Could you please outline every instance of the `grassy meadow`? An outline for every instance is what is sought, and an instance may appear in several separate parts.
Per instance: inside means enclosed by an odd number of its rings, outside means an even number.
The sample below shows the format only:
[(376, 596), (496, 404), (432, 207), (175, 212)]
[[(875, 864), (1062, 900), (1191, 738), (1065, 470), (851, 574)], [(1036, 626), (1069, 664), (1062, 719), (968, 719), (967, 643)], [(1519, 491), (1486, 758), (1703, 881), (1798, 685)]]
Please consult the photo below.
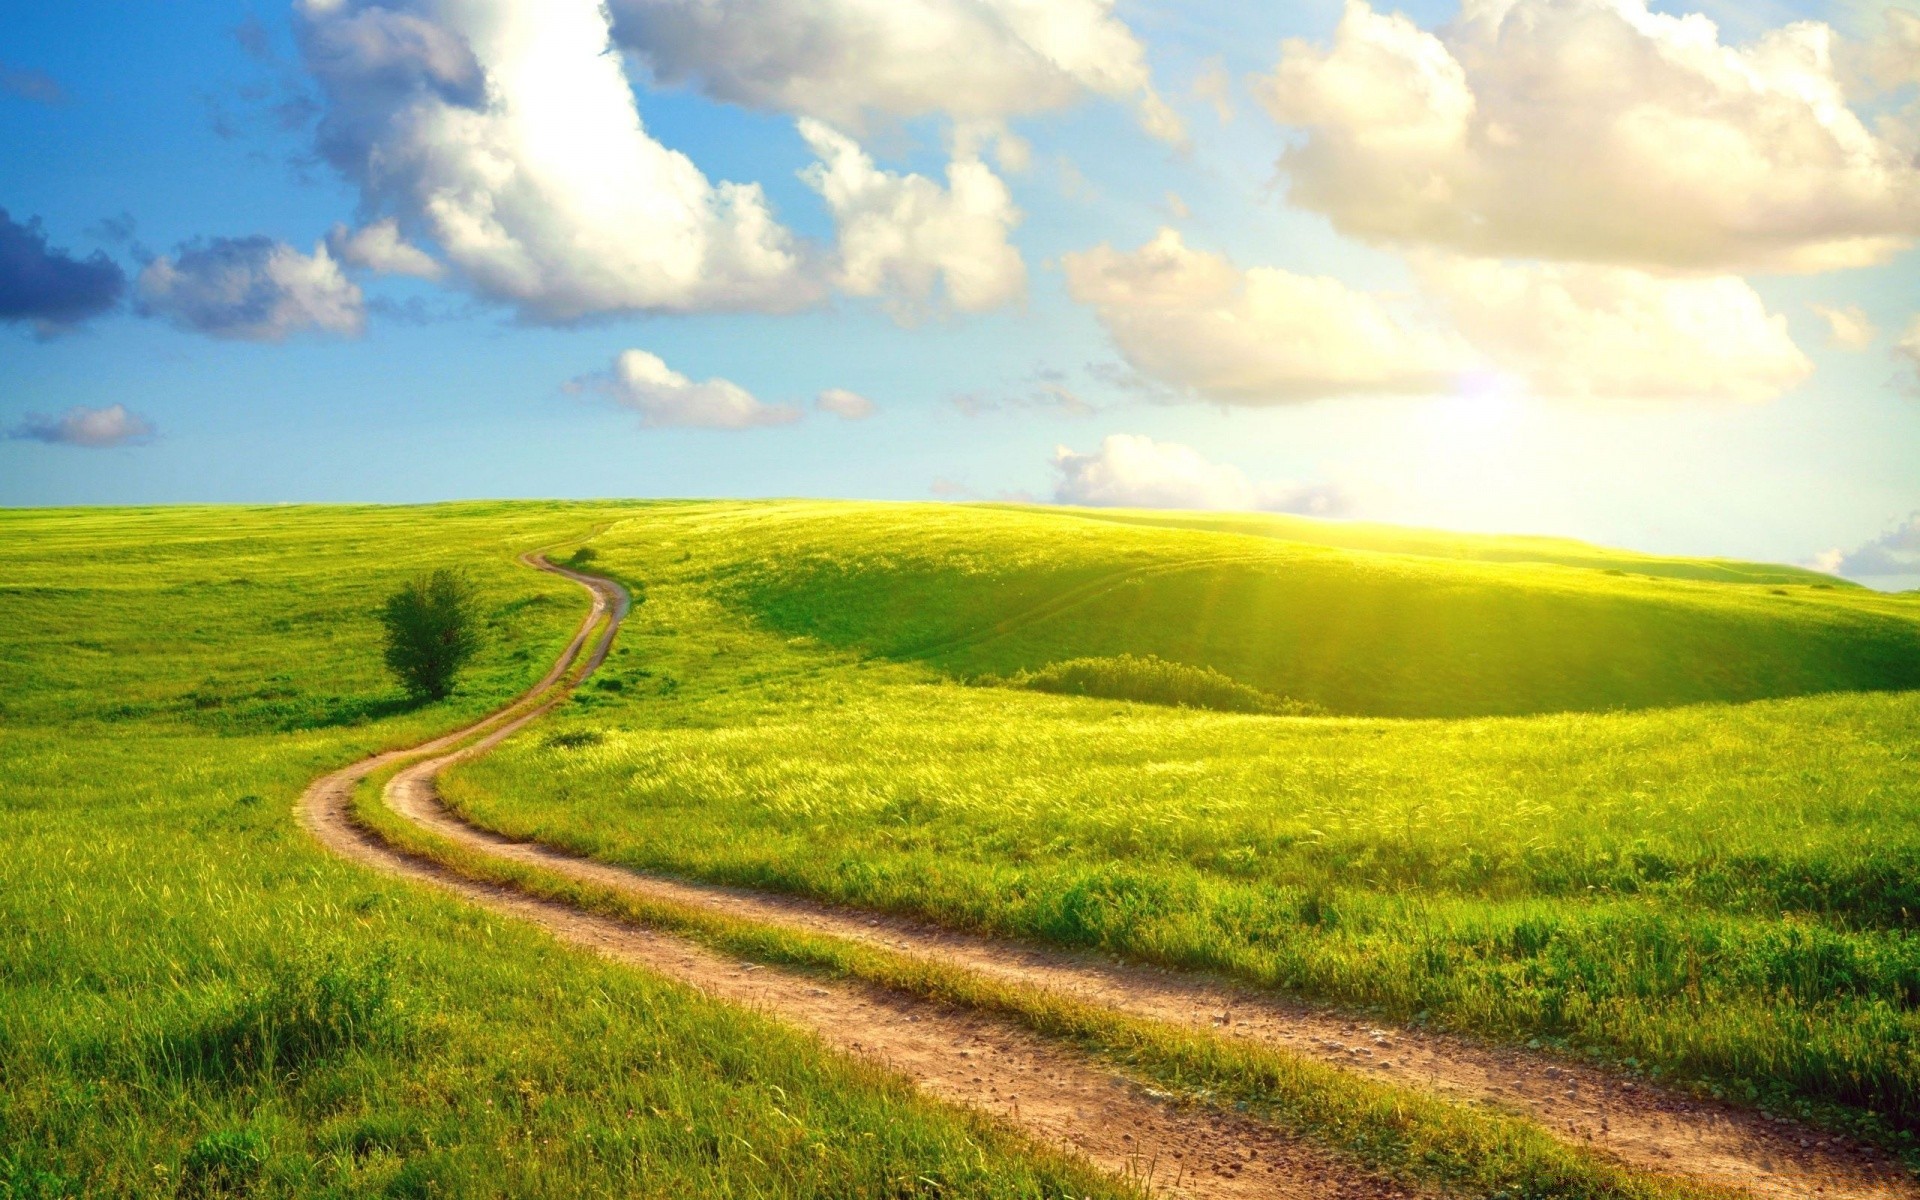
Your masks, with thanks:
[[(448, 798), (481, 823), (632, 865), (908, 913), (956, 926), (1222, 972), (1291, 993), (1504, 1039), (1602, 1055), (1643, 1073), (1904, 1138), (1920, 1124), (1920, 943), (1911, 930), (1920, 905), (1920, 605), (1781, 568), (1661, 559), (1529, 539), (1468, 539), (1267, 521), (1005, 509), (799, 504), (684, 505), (613, 524), (592, 540), (597, 566), (645, 593), (607, 670), (556, 718), (448, 777)], [(1325, 717), (1137, 702), (1145, 676), (1317, 706)], [(1016, 686), (1089, 658), (1080, 680), (1122, 679), (1129, 701)]]
[[(758, 1017), (560, 947), (531, 930), (331, 858), (298, 826), (292, 804), (312, 778), (376, 749), (418, 740), (477, 716), (536, 680), (585, 611), (576, 586), (515, 564), (512, 555), (656, 512), (636, 505), (478, 504), (415, 509), (294, 508), (0, 511), (0, 1197), (433, 1196), (1045, 1197), (1114, 1195), (1113, 1187), (909, 1092), (903, 1085)], [(399, 579), (443, 564), (469, 570), (487, 597), (487, 648), (450, 701), (413, 708), (382, 673), (374, 608)]]

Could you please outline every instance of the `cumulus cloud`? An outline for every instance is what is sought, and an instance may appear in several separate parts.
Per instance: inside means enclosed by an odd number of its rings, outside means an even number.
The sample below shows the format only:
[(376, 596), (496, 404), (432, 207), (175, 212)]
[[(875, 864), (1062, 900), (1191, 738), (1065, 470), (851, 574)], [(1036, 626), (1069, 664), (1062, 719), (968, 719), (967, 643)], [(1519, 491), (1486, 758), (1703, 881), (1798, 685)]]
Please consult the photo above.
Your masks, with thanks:
[(1790, 338), (1784, 316), (1768, 313), (1759, 295), (1739, 277), (1678, 278), (1658, 276), (1627, 268), (1578, 264), (1505, 264), (1487, 260), (1429, 257), (1419, 261), (1418, 274), (1466, 339), (1498, 369), (1522, 378), (1533, 395), (1570, 398), (1760, 400), (1772, 398), (1808, 377), (1813, 366)]
[(1062, 257), (1072, 297), (1092, 307), (1129, 365), (1146, 376), (1226, 404), (1275, 404), (1348, 394), (1422, 394), (1442, 390), (1477, 360), (1455, 336), (1419, 327), (1386, 298), (1358, 291), (1330, 278), (1304, 276), (1262, 266), (1243, 271), (1222, 255), (1190, 249), (1175, 230), (1162, 229), (1152, 241), (1130, 253), (1106, 245)]
[(855, 296), (884, 296), (898, 319), (911, 320), (933, 304), (938, 291), (953, 309), (968, 312), (984, 311), (1015, 300), (1025, 293), (1025, 262), (1007, 238), (1022, 216), (1004, 182), (976, 157), (957, 157), (947, 168), (947, 187), (918, 174), (898, 174), (879, 169), (855, 141), (817, 120), (804, 117), (799, 124), (801, 133), (820, 160), (801, 173), (804, 180), (823, 197), (835, 221), (837, 233), (836, 284)]
[(689, 83), (726, 102), (816, 118), (859, 133), (877, 118), (891, 121), (940, 113), (962, 121), (994, 121), (1061, 108), (1089, 95), (1134, 103), (1149, 134), (1176, 142), (1184, 135), (1172, 113), (1153, 91), (1144, 46), (1112, 12), (1113, 0), (729, 0), (610, 0), (615, 36), (665, 84)]
[(1817, 556), (1812, 565), (1821, 570), (1846, 577), (1868, 581), (1881, 579), (1920, 578), (1920, 512), (1916, 512), (1880, 537), (1851, 550), (1834, 549)]
[(1884, 261), (1920, 234), (1920, 171), (1909, 152), (1850, 108), (1835, 60), (1836, 33), (1810, 20), (1772, 29), (1750, 45), (1725, 44), (1709, 18), (1652, 13), (1644, 0), (1465, 0), (1459, 19), (1437, 35), (1358, 0), (1350, 0), (1330, 46), (1291, 39), (1260, 91), (1273, 118), (1304, 133), (1282, 156), (1293, 202), (1327, 215), (1342, 232), (1377, 240), (1438, 245), (1473, 254), (1605, 262), (1695, 270), (1823, 270)]
[(669, 367), (658, 355), (631, 348), (618, 355), (610, 371), (581, 377), (568, 384), (570, 390), (600, 392), (620, 405), (638, 413), (646, 427), (694, 427), (735, 430), (798, 421), (802, 412), (792, 405), (767, 405), (733, 382), (718, 377), (696, 382)]
[(405, 241), (394, 218), (389, 217), (352, 231), (343, 224), (336, 224), (326, 240), (334, 257), (347, 265), (385, 274), (403, 275), (426, 279), (437, 279), (444, 273), (441, 265), (423, 250)]
[(688, 157), (661, 144), (644, 128), (621, 57), (612, 51), (607, 12), (598, 0), (545, 0), (540, 4), (446, 0), (299, 0), (298, 32), (303, 56), (325, 99), (318, 144), (323, 155), (360, 187), (365, 211), (396, 220), (396, 240), (435, 246), (450, 269), (482, 296), (512, 304), (529, 320), (559, 322), (618, 312), (792, 309), (818, 298), (800, 247), (755, 184), (712, 183)]
[(821, 411), (830, 413), (847, 420), (862, 420), (872, 416), (877, 410), (876, 405), (869, 398), (845, 388), (829, 388), (819, 393), (815, 400), (815, 406)]
[(19, 224), (4, 209), (0, 209), (0, 321), (27, 322), (43, 335), (58, 332), (115, 307), (125, 290), (127, 280), (121, 268), (99, 251), (83, 260), (49, 247), (47, 237), (37, 217)]
[(40, 414), (30, 414), (7, 434), (11, 438), (90, 448), (101, 448), (140, 443), (151, 440), (156, 431), (150, 422), (130, 412), (120, 403), (105, 408), (73, 407), (57, 417)]
[(1857, 305), (1839, 306), (1811, 305), (1814, 312), (1826, 322), (1829, 330), (1829, 343), (1838, 348), (1853, 351), (1865, 350), (1871, 345), (1878, 331), (1864, 309)]
[(1451, 390), (1468, 373), (1505, 372), (1540, 397), (1761, 401), (1803, 381), (1813, 367), (1789, 336), (1784, 316), (1769, 313), (1757, 293), (1739, 277), (1674, 277), (1602, 265), (1511, 263), (1428, 253), (1414, 257), (1423, 299), (1362, 292), (1331, 278), (1303, 276), (1269, 267), (1240, 268), (1221, 255), (1192, 249), (1167, 228), (1133, 253), (1102, 246), (1063, 258), (1071, 295), (1092, 307), (1129, 365), (1142, 376), (1203, 399), (1228, 404), (1277, 404), (1350, 394), (1422, 395)]
[(1052, 462), (1056, 473), (1055, 501), (1062, 504), (1114, 507), (1282, 511), (1334, 517), (1348, 511), (1349, 501), (1341, 490), (1331, 485), (1281, 485), (1254, 483), (1237, 467), (1212, 462), (1190, 447), (1138, 435), (1116, 434), (1105, 437), (1094, 452), (1082, 454), (1063, 446), (1057, 448)]
[(147, 264), (136, 281), (137, 305), (143, 315), (163, 317), (178, 327), (223, 339), (276, 342), (303, 330), (355, 336), (365, 327), (362, 291), (345, 277), (324, 244), (316, 245), (311, 257), (266, 236), (218, 238), (181, 247), (175, 257), (159, 257)]

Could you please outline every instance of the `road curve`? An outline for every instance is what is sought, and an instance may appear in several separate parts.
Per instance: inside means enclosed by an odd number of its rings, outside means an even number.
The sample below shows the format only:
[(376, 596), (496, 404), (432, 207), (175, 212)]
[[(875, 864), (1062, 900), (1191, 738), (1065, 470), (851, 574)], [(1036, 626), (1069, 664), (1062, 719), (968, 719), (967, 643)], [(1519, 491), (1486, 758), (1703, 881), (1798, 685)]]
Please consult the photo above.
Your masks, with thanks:
[[(474, 723), (411, 748), (381, 752), (318, 779), (302, 794), (301, 821), (325, 847), (354, 862), (441, 888), (503, 915), (533, 921), (563, 941), (691, 985), (719, 999), (751, 1007), (807, 1029), (831, 1048), (866, 1058), (910, 1079), (926, 1094), (986, 1113), (1040, 1143), (1077, 1157), (1149, 1194), (1208, 1200), (1402, 1200), (1422, 1193), (1370, 1174), (1312, 1144), (1257, 1121), (1182, 1105), (1005, 1020), (937, 1005), (861, 984), (834, 982), (734, 961), (691, 942), (464, 877), (388, 844), (353, 820), (351, 803), (358, 783), (386, 767), (410, 763), (394, 780), (426, 781), (455, 761), (482, 753), (558, 705), (609, 653), (628, 604), (619, 584), (526, 555), (526, 564), (575, 580), (593, 595), (593, 606), (569, 645), (543, 679), (516, 700)], [(591, 637), (602, 616), (609, 617), (597, 638)]]
[[(804, 976), (738, 964), (686, 942), (464, 877), (390, 847), (352, 822), (349, 809), (355, 785), (371, 772), (414, 758), (384, 789), (389, 807), (416, 825), (465, 848), (589, 883), (768, 924), (882, 945), (1007, 981), (1054, 990), (1112, 1009), (1275, 1046), (1454, 1097), (1519, 1110), (1573, 1142), (1586, 1144), (1633, 1166), (1778, 1200), (1817, 1195), (1826, 1200), (1917, 1200), (1920, 1188), (1892, 1162), (1857, 1145), (1729, 1105), (1711, 1104), (1620, 1079), (1592, 1066), (1410, 1030), (1386, 1030), (1213, 980), (1106, 962), (1049, 948), (1009, 944), (799, 899), (652, 876), (506, 837), (468, 823), (441, 803), (433, 781), (447, 766), (485, 752), (549, 710), (606, 658), (628, 606), (619, 584), (526, 556), (527, 564), (568, 577), (593, 593), (593, 606), (575, 638), (539, 685), (489, 717), (411, 750), (380, 754), (316, 781), (302, 805), (308, 825), (325, 844), (349, 857), (446, 887), (497, 910), (530, 919), (569, 940), (806, 1026), (834, 1047), (883, 1060), (934, 1095), (1001, 1116), (1042, 1141), (1078, 1151), (1105, 1170), (1193, 1196), (1383, 1196), (1403, 1193), (1267, 1126), (1171, 1111), (1125, 1081), (1014, 1026), (975, 1014), (957, 1014), (864, 986), (827, 986)], [(588, 639), (603, 613), (612, 616), (589, 652)]]

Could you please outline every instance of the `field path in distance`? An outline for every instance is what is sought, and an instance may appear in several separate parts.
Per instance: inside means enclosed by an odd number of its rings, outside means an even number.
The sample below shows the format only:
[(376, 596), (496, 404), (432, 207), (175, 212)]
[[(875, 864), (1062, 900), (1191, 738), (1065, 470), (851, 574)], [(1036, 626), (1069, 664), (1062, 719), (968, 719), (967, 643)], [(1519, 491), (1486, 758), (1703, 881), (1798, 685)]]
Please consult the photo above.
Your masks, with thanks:
[[(308, 829), (330, 850), (365, 865), (441, 887), (493, 911), (537, 923), (563, 941), (695, 986), (716, 998), (744, 1005), (814, 1032), (827, 1046), (878, 1061), (935, 1097), (987, 1113), (1039, 1141), (1075, 1154), (1151, 1193), (1205, 1200), (1273, 1197), (1288, 1200), (1387, 1200), (1417, 1194), (1260, 1122), (1162, 1100), (1133, 1081), (1002, 1019), (946, 1007), (862, 984), (833, 982), (732, 960), (694, 943), (462, 876), (385, 844), (353, 821), (350, 806), (359, 781), (389, 766), (428, 754), (396, 775), (389, 791), (416, 790), (452, 761), (483, 752), (564, 700), (573, 666), (588, 674), (607, 654), (628, 600), (619, 585), (526, 556), (529, 565), (568, 576), (593, 591), (594, 605), (576, 637), (540, 684), (495, 714), (414, 748), (383, 752), (322, 777), (303, 792), (299, 812)], [(583, 662), (581, 654), (602, 615), (610, 619)], [(471, 837), (487, 836), (454, 823)]]

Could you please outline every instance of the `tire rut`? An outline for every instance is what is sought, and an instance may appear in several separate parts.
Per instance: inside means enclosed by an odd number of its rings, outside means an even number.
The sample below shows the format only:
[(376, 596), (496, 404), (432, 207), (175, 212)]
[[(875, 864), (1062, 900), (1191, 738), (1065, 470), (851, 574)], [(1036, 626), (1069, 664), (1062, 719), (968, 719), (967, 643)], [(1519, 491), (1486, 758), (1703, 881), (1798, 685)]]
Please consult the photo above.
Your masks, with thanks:
[[(1275, 1197), (1287, 1200), (1397, 1200), (1421, 1193), (1363, 1171), (1317, 1146), (1251, 1119), (1177, 1103), (1005, 1020), (922, 1001), (859, 983), (834, 982), (730, 959), (682, 938), (648, 930), (463, 876), (392, 847), (356, 824), (350, 811), (357, 784), (382, 769), (428, 754), (393, 777), (390, 794), (431, 792), (431, 777), (448, 764), (482, 752), (528, 725), (566, 698), (568, 671), (580, 663), (582, 679), (605, 659), (626, 608), (626, 593), (611, 581), (576, 573), (529, 554), (522, 561), (579, 582), (594, 593), (594, 605), (572, 642), (540, 684), (493, 715), (413, 748), (379, 753), (316, 780), (301, 796), (300, 819), (324, 846), (350, 860), (446, 890), (496, 913), (536, 923), (562, 941), (691, 985), (718, 999), (747, 1006), (809, 1030), (828, 1047), (880, 1063), (941, 1100), (983, 1112), (1041, 1143), (1078, 1156), (1147, 1193), (1205, 1200)], [(580, 657), (603, 614), (611, 618), (584, 661)], [(442, 812), (442, 818), (475, 838), (480, 835)]]
[[(1449, 1096), (1525, 1115), (1567, 1141), (1589, 1146), (1635, 1168), (1746, 1190), (1769, 1200), (1920, 1200), (1920, 1185), (1889, 1156), (1854, 1141), (1734, 1105), (1703, 1100), (1586, 1063), (1409, 1028), (1384, 1026), (1347, 1014), (1289, 1001), (1205, 976), (1112, 962), (1091, 955), (964, 934), (920, 923), (786, 895), (698, 883), (612, 865), (548, 845), (509, 838), (469, 822), (442, 804), (432, 780), (446, 766), (490, 748), (512, 732), (505, 729), (454, 755), (408, 768), (388, 783), (387, 801), (398, 813), (452, 842), (600, 886), (768, 924), (820, 933), (914, 954), (1007, 982), (1044, 988), (1125, 1013), (1259, 1043)], [(591, 588), (595, 577), (564, 573)]]
[(1920, 1188), (1889, 1156), (1794, 1122), (1776, 1122), (1754, 1111), (1698, 1099), (1579, 1062), (1423, 1031), (1381, 1025), (1343, 1013), (1290, 1002), (1203, 976), (1113, 962), (1057, 949), (1009, 943), (797, 898), (662, 877), (585, 858), (547, 845), (511, 839), (469, 823), (440, 803), (431, 771), (411, 767), (388, 785), (387, 802), (406, 819), (469, 848), (637, 896), (701, 908), (754, 922), (833, 936), (915, 955), (1007, 982), (1043, 988), (1117, 1011), (1269, 1046), (1444, 1095), (1486, 1104), (1529, 1117), (1566, 1140), (1585, 1144), (1633, 1167), (1786, 1200), (1817, 1196), (1834, 1200), (1915, 1200)]

